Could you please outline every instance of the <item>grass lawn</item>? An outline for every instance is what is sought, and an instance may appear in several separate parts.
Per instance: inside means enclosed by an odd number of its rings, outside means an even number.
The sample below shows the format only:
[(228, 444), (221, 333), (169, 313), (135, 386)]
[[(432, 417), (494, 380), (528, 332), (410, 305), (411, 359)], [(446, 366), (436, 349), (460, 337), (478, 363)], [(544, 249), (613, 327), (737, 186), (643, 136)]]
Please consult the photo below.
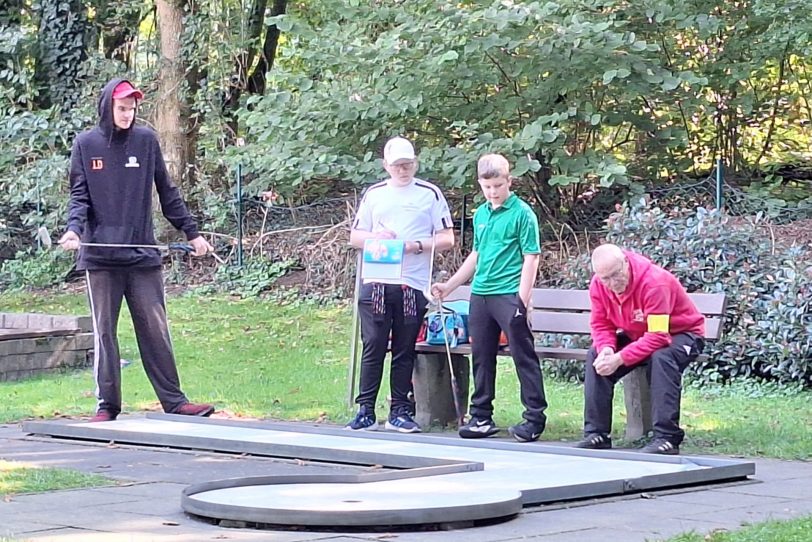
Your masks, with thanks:
[(668, 540), (668, 542), (809, 542), (812, 538), (812, 517), (807, 517), (794, 520), (784, 521), (771, 521), (747, 527), (741, 530), (733, 532), (719, 532), (708, 535), (702, 535), (694, 533), (683, 534)]
[[(346, 305), (321, 306), (293, 298), (287, 301), (183, 295), (169, 298), (170, 327), (184, 390), (193, 401), (213, 402), (223, 413), (236, 417), (313, 421), (344, 424), (355, 410), (346, 403), (351, 311)], [(688, 437), (683, 446), (684, 453), (739, 455), (808, 460), (812, 455), (812, 393), (783, 391), (765, 386), (737, 385), (723, 388), (685, 389), (681, 419)], [(90, 369), (17, 382), (0, 382), (0, 422), (60, 416), (88, 416), (94, 411), (93, 383)], [(580, 437), (582, 425), (583, 389), (580, 384), (546, 378), (545, 385), (550, 408), (548, 426), (542, 439), (571, 441)], [(124, 411), (161, 410), (141, 367), (129, 317), (125, 309), (120, 320), (119, 335), (122, 357), (134, 362), (123, 370)], [(707, 535), (683, 534), (669, 542), (740, 542), (761, 541), (788, 542), (812, 540), (812, 518), (783, 522), (769, 522), (735, 532)], [(33, 294), (0, 294), (0, 310), (74, 314), (87, 314), (86, 301), (82, 294)], [(509, 358), (500, 358), (495, 418), (502, 427), (519, 421), (522, 413), (514, 369)], [(622, 392), (615, 400), (615, 435), (622, 435), (624, 420)], [(388, 386), (384, 383), (377, 406), (379, 416), (385, 415)]]
[[(343, 424), (353, 415), (353, 409), (346, 404), (351, 310), (346, 306), (319, 306), (305, 301), (247, 300), (189, 295), (169, 298), (170, 325), (183, 387), (190, 399), (215, 403), (224, 413), (239, 417), (313, 421)], [(682, 422), (686, 429), (685, 452), (801, 459), (812, 458), (812, 392), (794, 393), (753, 386), (733, 386), (729, 388), (687, 389), (683, 401)], [(25, 419), (91, 415), (95, 404), (91, 371), (87, 370), (16, 382), (0, 382), (0, 393), (7, 399), (0, 403), (0, 423)], [(582, 385), (548, 378), (545, 383), (550, 408), (545, 440), (574, 440), (580, 436), (582, 425)], [(119, 330), (122, 357), (135, 362), (123, 370), (124, 411), (161, 410), (141, 367), (127, 310), (122, 313)], [(1, 310), (80, 314), (88, 313), (84, 295), (57, 295), (7, 294), (0, 296)], [(514, 369), (509, 358), (500, 358), (495, 418), (504, 427), (520, 420), (522, 411)], [(615, 435), (623, 434), (624, 414), (621, 392), (615, 400)], [(377, 405), (379, 415), (386, 415), (387, 385), (385, 381)]]
[(63, 489), (71, 489), (111, 485), (115, 483), (102, 476), (85, 474), (80, 472), (68, 469), (46, 468), (37, 468), (21, 463), (0, 460), (0, 497), (7, 498), (13, 494), (32, 493)]
[[(182, 296), (169, 300), (170, 326), (184, 390), (192, 400), (211, 402), (233, 416), (344, 423), (353, 413), (346, 403), (348, 346), (351, 315), (347, 306), (322, 307), (311, 303)], [(686, 390), (681, 418), (688, 435), (685, 451), (791, 458), (812, 457), (812, 394), (767, 393), (757, 388), (734, 387), (729, 389)], [(6, 422), (35, 417), (90, 415), (95, 407), (91, 371), (81, 371), (19, 382), (0, 383), (0, 389), (8, 400), (0, 404), (0, 421)], [(546, 440), (574, 440), (580, 435), (582, 424), (582, 385), (549, 379), (545, 382), (550, 406)], [(160, 410), (156, 399), (140, 365), (129, 316), (125, 309), (119, 325), (122, 357), (136, 362), (123, 370), (125, 411)], [(48, 296), (17, 294), (0, 297), (2, 310), (81, 314), (88, 312), (82, 295)], [(515, 374), (509, 358), (500, 358), (495, 419), (503, 426), (520, 420), (521, 411)], [(616, 399), (615, 434), (623, 434), (622, 395)], [(378, 413), (386, 413), (387, 386), (385, 382), (378, 403)]]

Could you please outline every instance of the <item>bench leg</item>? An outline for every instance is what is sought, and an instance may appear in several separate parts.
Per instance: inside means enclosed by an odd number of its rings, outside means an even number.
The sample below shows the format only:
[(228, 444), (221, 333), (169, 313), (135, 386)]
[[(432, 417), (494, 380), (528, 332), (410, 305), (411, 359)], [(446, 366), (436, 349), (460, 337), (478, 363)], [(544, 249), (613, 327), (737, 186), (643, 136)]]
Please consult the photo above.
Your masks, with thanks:
[[(415, 421), (425, 429), (433, 425), (446, 426), (450, 424), (456, 426), (457, 417), (453, 397), (447, 357), (445, 354), (418, 354), (416, 358), (413, 375), (413, 386), (416, 404), (416, 410)], [(467, 413), (470, 375), (470, 365), (469, 358), (463, 355), (452, 354), (452, 363), (459, 391), (458, 401), (463, 414)]]
[(638, 369), (632, 371), (622, 379), (624, 392), (624, 396), (627, 418), (626, 422), (625, 439), (630, 442), (646, 435), (652, 430), (650, 385), (645, 370)]

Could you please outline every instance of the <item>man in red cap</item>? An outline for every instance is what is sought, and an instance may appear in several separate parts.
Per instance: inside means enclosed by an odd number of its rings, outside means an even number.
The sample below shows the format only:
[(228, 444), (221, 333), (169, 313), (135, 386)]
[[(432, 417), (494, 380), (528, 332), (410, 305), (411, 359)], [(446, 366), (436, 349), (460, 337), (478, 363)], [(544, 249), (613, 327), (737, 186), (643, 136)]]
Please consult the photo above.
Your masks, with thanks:
[[(154, 186), (158, 193), (162, 213), (172, 225), (184, 233), (196, 256), (203, 256), (213, 248), (199, 235), (197, 225), (185, 205), (178, 190), (169, 177), (156, 134), (150, 128), (134, 125), (137, 104), (145, 95), (128, 81), (114, 78), (104, 87), (98, 104), (99, 124), (76, 137), (71, 154), (69, 215), (66, 231), (58, 243), (66, 250), (78, 250), (77, 269), (85, 271), (95, 336), (94, 373), (98, 403), (96, 413), (90, 421), (113, 421), (122, 410), (120, 358), (116, 333), (122, 299), (126, 299), (131, 315), (144, 368), (165, 412), (185, 415), (208, 416), (214, 411), (213, 405), (190, 403), (181, 389), (167, 323), (160, 254), (157, 249), (139, 247), (157, 244), (152, 223), (152, 192)], [(119, 247), (82, 246), (86, 243), (123, 245)]]

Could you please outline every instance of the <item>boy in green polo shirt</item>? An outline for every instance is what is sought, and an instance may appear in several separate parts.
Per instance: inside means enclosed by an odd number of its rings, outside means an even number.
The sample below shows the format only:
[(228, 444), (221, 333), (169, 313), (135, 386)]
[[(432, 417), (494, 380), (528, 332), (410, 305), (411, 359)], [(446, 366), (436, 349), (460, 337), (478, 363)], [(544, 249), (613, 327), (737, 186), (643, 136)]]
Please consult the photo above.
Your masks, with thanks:
[(537, 273), (540, 248), (538, 220), (530, 206), (510, 191), (511, 182), (509, 162), (502, 155), (488, 154), (478, 160), (478, 181), (487, 202), (478, 208), (473, 218), (474, 232), (473, 250), (455, 274), (446, 282), (432, 285), (432, 295), (442, 299), (473, 277), (471, 289), (469, 328), (472, 344), (474, 389), (471, 399), (470, 420), (458, 430), (462, 438), (480, 438), (494, 435), (499, 431), (492, 418), (495, 393), (496, 365), (500, 331), (507, 335), (520, 384), (521, 401), (525, 408), (522, 423), (510, 427), (509, 432), (517, 441), (530, 442), (538, 439), (546, 425), (546, 402), (539, 359), (535, 353), (534, 340), (528, 321), (532, 290)]

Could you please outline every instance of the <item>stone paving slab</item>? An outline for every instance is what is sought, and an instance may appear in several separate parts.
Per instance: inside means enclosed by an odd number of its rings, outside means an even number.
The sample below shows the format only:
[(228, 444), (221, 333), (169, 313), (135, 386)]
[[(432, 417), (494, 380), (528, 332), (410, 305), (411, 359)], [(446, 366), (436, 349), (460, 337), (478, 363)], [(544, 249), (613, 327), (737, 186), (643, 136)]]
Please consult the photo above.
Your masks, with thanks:
[[(110, 495), (93, 489), (86, 489), (82, 490), (66, 490), (43, 493), (15, 495), (7, 502), (2, 505), (14, 513), (15, 510), (24, 511), (33, 507), (47, 515), (43, 517), (53, 520), (55, 517), (72, 515), (76, 509), (91, 508), (110, 503)], [(125, 495), (117, 496), (118, 501), (127, 503), (138, 501), (140, 497)], [(81, 499), (74, 499), (75, 495), (81, 491)], [(71, 503), (70, 509), (66, 509), (66, 503)]]
[(735, 498), (729, 498), (730, 493), (715, 491), (711, 490), (707, 491), (688, 493), (683, 493), (663, 496), (656, 499), (662, 502), (666, 502), (673, 503), (673, 509), (677, 511), (682, 504), (699, 505), (706, 505), (718, 510), (721, 503), (725, 503), (725, 509), (731, 509), (775, 503), (789, 502), (789, 498), (766, 495), (749, 495), (745, 493), (738, 493)]
[(0, 536), (5, 536), (9, 537), (16, 534), (21, 537), (21, 533), (28, 533), (46, 531), (61, 528), (61, 524), (57, 522), (48, 522), (43, 516), (42, 512), (33, 512), (29, 511), (25, 513), (9, 513), (0, 507), (0, 518), (2, 518), (2, 526), (0, 526)]
[[(312, 534), (301, 534), (237, 531), (229, 531), (227, 535), (212, 533), (186, 533), (178, 531), (173, 531), (168, 526), (166, 534), (144, 533), (127, 533), (126, 538), (111, 532), (89, 532), (82, 529), (66, 528), (34, 533), (35, 537), (28, 535), (27, 540), (39, 542), (202, 542), (211, 541), (248, 542), (307, 542), (324, 540), (331, 542), (335, 542), (336, 538), (331, 535), (317, 537)], [(359, 540), (342, 538), (344, 540)]]

